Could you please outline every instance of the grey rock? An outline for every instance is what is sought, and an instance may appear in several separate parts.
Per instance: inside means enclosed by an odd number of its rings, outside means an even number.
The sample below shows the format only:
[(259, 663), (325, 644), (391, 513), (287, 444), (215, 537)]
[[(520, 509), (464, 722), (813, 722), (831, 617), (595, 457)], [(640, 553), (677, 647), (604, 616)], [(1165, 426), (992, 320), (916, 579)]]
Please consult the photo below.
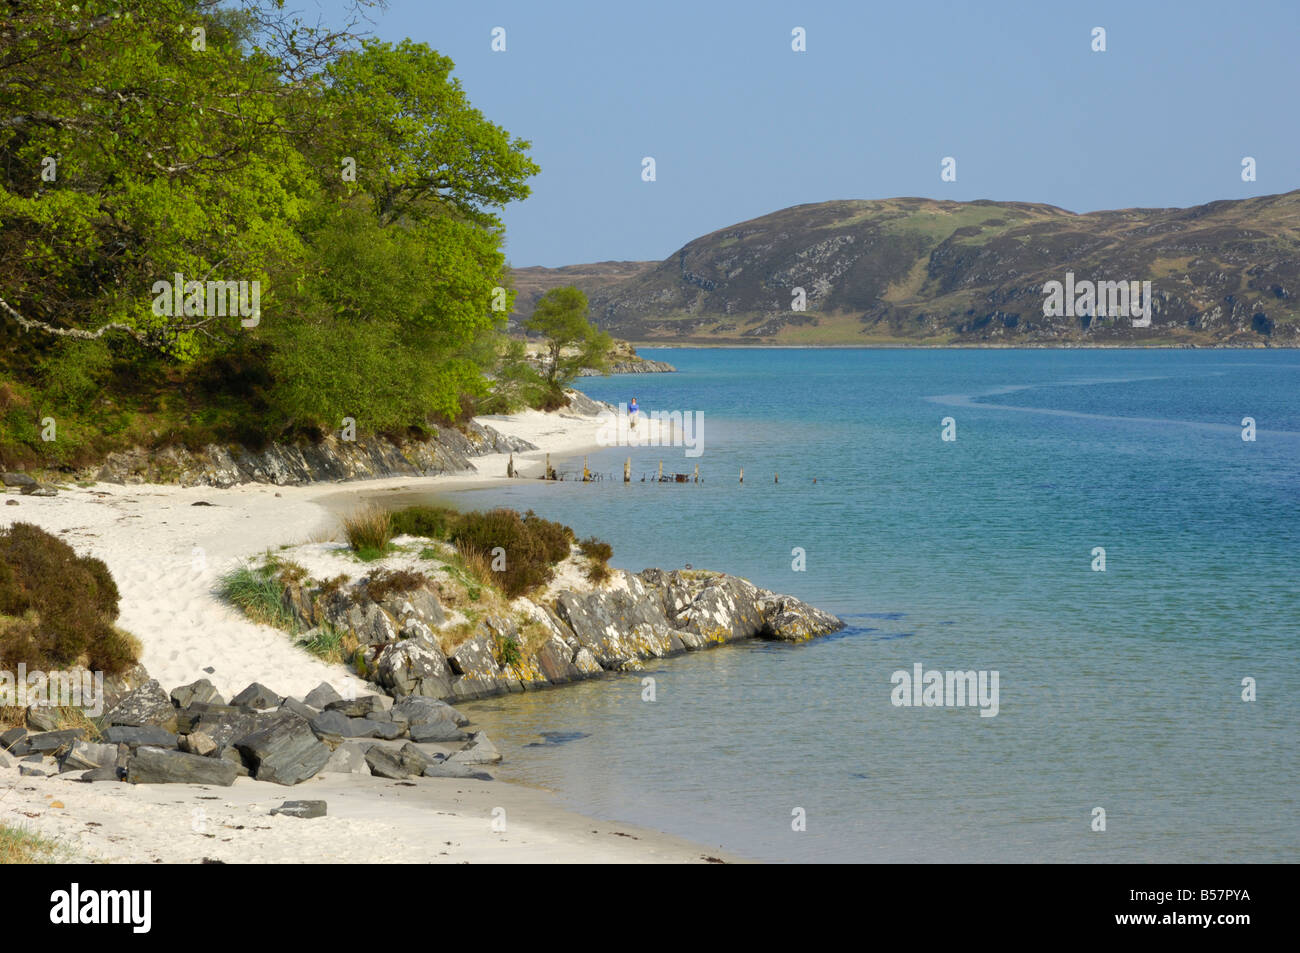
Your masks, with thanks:
[(502, 761), (502, 755), (487, 737), (485, 733), (480, 731), (472, 734), (469, 746), (449, 756), (448, 762), (469, 765), (494, 763)]
[(209, 736), (219, 748), (238, 743), (245, 737), (279, 724), (307, 724), (301, 717), (289, 711), (240, 712), (240, 711), (223, 710), (202, 712), (192, 719), (189, 732), (201, 731)]
[(156, 680), (151, 679), (147, 683), (128, 693), (106, 713), (105, 723), (109, 725), (120, 725), (136, 727), (157, 726), (167, 728), (173, 727), (176, 714), (170, 698)]
[(0, 752), (0, 769), (6, 769), (12, 766), (12, 763), (6, 755), (2, 752)]
[(15, 727), (0, 734), (0, 749), (6, 750), (16, 755), (26, 754), (26, 751), (20, 751), (16, 750), (18, 745), (25, 745), (27, 737), (29, 733), (25, 727)]
[(124, 780), (125, 772), (114, 765), (84, 771), (76, 780), (88, 783), (99, 782), (115, 782)]
[(398, 631), (391, 618), (374, 602), (365, 602), (349, 608), (343, 618), (341, 627), (351, 632), (357, 639), (361, 645), (381, 645), (399, 640)]
[(279, 707), (280, 710), (289, 711), (308, 721), (318, 714), (318, 710), (291, 697), (286, 697)]
[(326, 816), (327, 810), (327, 802), (323, 800), (292, 800), (284, 802), (270, 812), (270, 816), (281, 815), (305, 819), (317, 818)]
[(427, 628), (438, 626), (445, 622), (446, 618), (444, 611), (436, 595), (428, 589), (421, 588), (400, 593), (390, 593), (379, 603), (387, 612), (404, 627), (408, 621), (416, 621)]
[(374, 775), (389, 779), (402, 780), (421, 776), (434, 759), (409, 742), (400, 749), (396, 750), (378, 745), (371, 746), (366, 752), (366, 761)]
[(324, 740), (337, 741), (347, 738), (377, 738), (390, 740), (402, 736), (406, 731), (406, 722), (378, 721), (368, 718), (349, 718), (340, 711), (331, 709), (321, 713), (310, 721), (310, 725), (315, 734)]
[(187, 685), (176, 687), (170, 694), (171, 700), (177, 708), (187, 708), (196, 703), (205, 704), (226, 705), (225, 701), (208, 679), (200, 679)]
[(330, 749), (318, 739), (307, 722), (296, 718), (281, 721), (236, 742), (236, 746), (244, 757), (254, 777), (258, 780), (288, 785), (296, 784), (317, 774), (328, 760), (331, 753)]
[(469, 779), (488, 781), (494, 780), (493, 776), (486, 772), (478, 770), (473, 766), (448, 760), (434, 763), (427, 766), (424, 772), (425, 777)]
[(198, 731), (185, 736), (182, 743), (182, 749), (189, 753), (205, 757), (210, 756), (216, 752), (218, 745), (206, 732)]
[(19, 472), (5, 472), (2, 476), (3, 482), (5, 486), (14, 487), (33, 486), (37, 484), (36, 480), (28, 474)]
[(321, 769), (321, 773), (358, 774), (370, 775), (370, 770), (365, 757), (365, 749), (359, 743), (345, 742), (335, 748), (325, 766)]
[(544, 642), (534, 656), (539, 669), (551, 684), (562, 684), (585, 677), (573, 663), (572, 658), (573, 652), (560, 636), (556, 635)]
[(603, 670), (595, 655), (585, 646), (580, 648), (573, 654), (573, 665), (579, 672), (588, 677), (601, 673)]
[(406, 640), (383, 647), (375, 659), (375, 676), (378, 683), (398, 696), (416, 695), (440, 698), (452, 695), (452, 671), (447, 659), (437, 647), (417, 640)]
[(58, 715), (56, 710), (50, 708), (33, 706), (27, 709), (25, 715), (25, 722), (28, 728), (35, 732), (44, 732), (58, 730)]
[(394, 716), (404, 720), (411, 740), (417, 742), (452, 742), (466, 740), (469, 736), (459, 726), (468, 722), (462, 714), (443, 702), (418, 696), (411, 696), (398, 703), (393, 710)]
[(40, 732), (28, 736), (27, 743), (31, 751), (42, 754), (60, 754), (70, 749), (74, 742), (81, 740), (84, 736), (83, 729), (67, 729), (65, 730)]
[(172, 750), (147, 747), (141, 747), (128, 761), (126, 779), (130, 784), (183, 783), (210, 784), (220, 786), (230, 786), (236, 777), (235, 767), (227, 762), (216, 758), (208, 758)]
[(24, 762), (19, 764), (19, 772), (20, 776), (33, 777), (43, 777), (47, 776), (47, 770), (42, 767)]
[(218, 748), (212, 756), (231, 764), (235, 768), (237, 776), (244, 777), (250, 777), (250, 772), (239, 750), (231, 745)]
[(146, 746), (165, 748), (177, 748), (179, 740), (177, 735), (162, 728), (154, 727), (113, 726), (104, 731), (105, 741), (115, 744), (125, 744), (133, 747)]
[(332, 702), (341, 700), (342, 696), (328, 683), (323, 682), (303, 698), (305, 704), (318, 710), (323, 710)]
[(244, 705), (257, 710), (275, 709), (285, 698), (263, 684), (255, 682), (231, 699), (231, 705), (236, 706)]
[(90, 770), (109, 767), (115, 767), (118, 755), (118, 748), (116, 744), (98, 744), (82, 741), (74, 741), (63, 761), (63, 770)]
[(385, 710), (392, 705), (385, 706), (381, 696), (373, 695), (365, 695), (350, 699), (341, 699), (331, 702), (325, 706), (325, 710), (338, 712), (348, 717), (365, 717), (373, 712)]
[(43, 484), (25, 485), (20, 488), (20, 494), (39, 497), (52, 497), (56, 496), (58, 492), (57, 488), (51, 485)]

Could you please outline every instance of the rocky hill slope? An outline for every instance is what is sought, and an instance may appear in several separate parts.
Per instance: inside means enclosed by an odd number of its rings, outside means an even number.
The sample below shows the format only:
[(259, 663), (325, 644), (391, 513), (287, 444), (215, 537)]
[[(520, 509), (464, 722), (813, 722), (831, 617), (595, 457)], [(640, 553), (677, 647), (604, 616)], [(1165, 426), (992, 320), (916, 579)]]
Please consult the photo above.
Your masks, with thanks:
[[(558, 284), (576, 284), (590, 295), (594, 320), (605, 330), (636, 343), (836, 345), (866, 344), (981, 345), (1300, 345), (1300, 190), (1285, 194), (1215, 202), (1187, 209), (1132, 209), (1076, 214), (1049, 205), (984, 201), (953, 202), (919, 198), (831, 202), (793, 207), (696, 238), (661, 263), (627, 262), (516, 271), (534, 296)], [(1153, 294), (1151, 327), (1135, 328), (1129, 319), (1044, 314), (1044, 283), (1065, 280), (1068, 271), (1078, 281), (1150, 281)], [(806, 310), (792, 309), (796, 288), (805, 289)]]

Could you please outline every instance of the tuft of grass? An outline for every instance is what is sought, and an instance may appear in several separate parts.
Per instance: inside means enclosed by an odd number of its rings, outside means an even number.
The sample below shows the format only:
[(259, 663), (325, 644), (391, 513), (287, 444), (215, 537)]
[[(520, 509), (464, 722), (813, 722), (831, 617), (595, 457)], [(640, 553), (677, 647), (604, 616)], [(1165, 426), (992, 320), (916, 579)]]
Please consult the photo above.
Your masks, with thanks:
[(0, 823), (0, 865), (9, 864), (23, 864), (54, 863), (62, 849), (58, 843), (26, 828)]
[(297, 617), (282, 603), (283, 587), (272, 567), (255, 568), (243, 563), (221, 578), (218, 590), (221, 597), (239, 608), (252, 620), (279, 628), (296, 634), (299, 628)]
[(378, 558), (388, 551), (394, 532), (390, 513), (381, 507), (371, 506), (343, 519), (343, 530), (350, 547), (364, 560)]
[(347, 631), (339, 629), (327, 623), (324, 623), (311, 632), (309, 638), (300, 639), (298, 643), (311, 654), (327, 662), (339, 664), (348, 664), (356, 655), (359, 645), (355, 636)]

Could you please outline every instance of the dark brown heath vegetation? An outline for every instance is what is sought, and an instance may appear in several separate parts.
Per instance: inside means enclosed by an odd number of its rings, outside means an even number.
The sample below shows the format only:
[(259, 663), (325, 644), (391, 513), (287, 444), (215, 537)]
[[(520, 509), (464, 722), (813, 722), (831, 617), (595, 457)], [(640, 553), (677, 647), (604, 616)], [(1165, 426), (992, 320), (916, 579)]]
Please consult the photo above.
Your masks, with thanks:
[(0, 665), (10, 671), (22, 662), (29, 668), (48, 671), (81, 667), (111, 675), (136, 663), (140, 648), (134, 638), (114, 625), (118, 612), (118, 589), (105, 564), (99, 559), (77, 555), (71, 546), (32, 524), (18, 523), (0, 531)]
[[(1300, 345), (1300, 190), (1283, 194), (1217, 202), (1185, 209), (1126, 209), (1077, 214), (1050, 205), (991, 201), (957, 202), (918, 198), (829, 202), (796, 206), (723, 228), (692, 241), (660, 263), (635, 262), (516, 271), (518, 284), (535, 296), (555, 285), (572, 284), (588, 292), (593, 320), (605, 331), (639, 344), (932, 345)], [(1067, 270), (1083, 281), (1151, 281), (1155, 300), (1151, 328), (1133, 328), (1129, 320), (1043, 316), (1043, 284), (1063, 280)], [(795, 287), (806, 289), (807, 310), (790, 309)], [(528, 295), (520, 294), (516, 307), (525, 308)]]

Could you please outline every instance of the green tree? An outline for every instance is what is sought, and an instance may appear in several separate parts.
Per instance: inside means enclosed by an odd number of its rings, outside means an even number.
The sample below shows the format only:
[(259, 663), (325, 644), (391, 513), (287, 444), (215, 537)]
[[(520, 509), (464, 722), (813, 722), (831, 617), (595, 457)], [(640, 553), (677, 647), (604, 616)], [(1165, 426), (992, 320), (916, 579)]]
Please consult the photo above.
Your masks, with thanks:
[(552, 400), (558, 399), (563, 403), (563, 391), (584, 367), (603, 371), (607, 370), (607, 355), (612, 343), (612, 337), (593, 326), (587, 318), (588, 302), (586, 295), (577, 287), (552, 288), (541, 297), (533, 314), (525, 323), (525, 328), (543, 337), (546, 349), (543, 356), (542, 375)]

